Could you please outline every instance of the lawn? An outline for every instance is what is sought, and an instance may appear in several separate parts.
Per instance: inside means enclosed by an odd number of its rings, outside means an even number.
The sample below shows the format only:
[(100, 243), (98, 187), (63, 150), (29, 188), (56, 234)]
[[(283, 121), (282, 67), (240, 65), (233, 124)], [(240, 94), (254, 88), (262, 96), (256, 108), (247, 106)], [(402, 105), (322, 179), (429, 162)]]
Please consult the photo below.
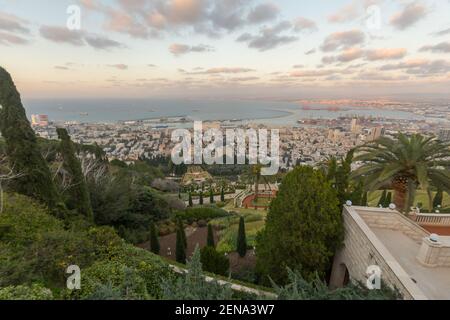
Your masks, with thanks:
[(213, 226), (220, 228), (219, 235), (220, 240), (217, 246), (218, 251), (223, 252), (232, 252), (236, 250), (236, 244), (239, 222), (241, 216), (244, 217), (248, 247), (254, 246), (257, 234), (265, 225), (266, 211), (259, 211), (244, 209), (246, 212), (241, 211), (233, 216), (215, 219), (210, 222)]
[(270, 204), (272, 199), (271, 198), (263, 197), (259, 197), (257, 201), (256, 202), (254, 201), (251, 203), (254, 205), (264, 207), (268, 207)]
[[(217, 245), (217, 250), (220, 252), (232, 252), (236, 251), (236, 243), (238, 231), (238, 226), (239, 225), (235, 224), (220, 232), (220, 239), (221, 239)], [(249, 247), (255, 246), (256, 242), (256, 236), (259, 231), (264, 227), (265, 221), (256, 221), (258, 222), (246, 223), (246, 229), (247, 243)]]
[[(418, 203), (422, 203), (422, 208), (428, 208), (428, 204), (429, 204), (427, 192), (423, 190), (418, 190), (416, 196), (414, 203), (414, 205), (417, 205)], [(376, 191), (369, 193), (368, 198), (368, 202), (370, 207), (371, 206), (376, 207), (381, 196), (382, 192), (381, 190), (377, 191)], [(450, 209), (450, 195), (444, 192), (443, 202), (443, 206), (442, 207), (446, 209)], [(435, 194), (436, 193), (433, 193), (433, 199)], [(391, 192), (393, 193), (392, 189)]]

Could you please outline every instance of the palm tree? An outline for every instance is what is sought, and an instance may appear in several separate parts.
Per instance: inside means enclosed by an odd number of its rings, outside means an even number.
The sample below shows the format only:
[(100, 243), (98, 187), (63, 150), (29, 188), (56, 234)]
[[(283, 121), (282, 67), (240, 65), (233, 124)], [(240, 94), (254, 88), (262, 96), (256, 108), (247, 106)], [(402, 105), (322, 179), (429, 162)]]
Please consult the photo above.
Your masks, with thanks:
[(366, 190), (372, 191), (384, 187), (391, 188), (395, 191), (394, 202), (398, 209), (406, 212), (414, 201), (415, 193), (418, 188), (426, 190), (430, 199), (430, 207), (432, 202), (431, 186), (440, 187), (446, 191), (450, 191), (450, 145), (439, 141), (434, 137), (425, 137), (419, 134), (408, 136), (404, 134), (399, 134), (394, 138), (383, 137), (376, 141), (367, 144), (357, 149), (358, 154), (354, 160), (363, 162), (362, 166), (352, 173), (352, 178), (363, 179)]

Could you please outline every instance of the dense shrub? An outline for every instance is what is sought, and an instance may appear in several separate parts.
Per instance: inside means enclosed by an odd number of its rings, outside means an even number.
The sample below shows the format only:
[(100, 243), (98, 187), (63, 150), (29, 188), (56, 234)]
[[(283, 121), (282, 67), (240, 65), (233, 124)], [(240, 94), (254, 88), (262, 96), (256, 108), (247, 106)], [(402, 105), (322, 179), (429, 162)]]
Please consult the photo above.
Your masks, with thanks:
[(233, 297), (233, 292), (229, 286), (219, 284), (215, 281), (208, 282), (205, 280), (205, 276), (202, 269), (201, 256), (199, 248), (197, 247), (191, 260), (187, 264), (188, 272), (174, 280), (163, 279), (162, 283), (163, 291), (163, 298), (169, 300), (229, 300)]
[(195, 221), (204, 220), (209, 220), (222, 217), (228, 216), (230, 214), (226, 211), (215, 207), (199, 207), (195, 208), (189, 208), (182, 212), (178, 212), (176, 215), (177, 217), (182, 219), (191, 223)]
[[(115, 292), (123, 292), (124, 288), (119, 285), (120, 280), (135, 279), (137, 287), (128, 286), (129, 291), (133, 291), (133, 295), (123, 296), (124, 299), (135, 298), (161, 297), (160, 278), (172, 278), (172, 272), (167, 265), (158, 257), (145, 250), (137, 248), (122, 241), (111, 227), (90, 227), (86, 229), (79, 229), (69, 225), (66, 230), (60, 221), (50, 215), (38, 204), (26, 197), (6, 194), (4, 210), (0, 217), (0, 287), (4, 287), (42, 283), (50, 288), (60, 290), (66, 287), (66, 276), (65, 271), (68, 266), (73, 264), (81, 267), (82, 277), (82, 292), (63, 292), (63, 298), (88, 298), (103, 287), (107, 286), (111, 283)], [(143, 283), (144, 291), (139, 283)]]
[(306, 281), (303, 277), (300, 272), (295, 272), (289, 269), (288, 270), (288, 284), (284, 286), (277, 286), (274, 282), (273, 285), (279, 300), (396, 300), (401, 298), (397, 290), (393, 290), (382, 283), (382, 290), (370, 290), (357, 283), (353, 283), (346, 287), (333, 290), (329, 289), (326, 283), (321, 280), (317, 274), (315, 276), (312, 281)]
[(122, 299), (131, 299), (135, 300), (148, 299), (149, 297), (144, 279), (132, 268), (128, 268), (126, 264), (113, 260), (114, 261), (103, 260), (95, 263), (83, 271), (82, 269), (82, 281), (81, 290), (71, 291), (67, 296), (73, 299), (94, 299), (98, 294), (98, 290), (106, 286), (110, 286), (114, 291), (119, 292)]
[(204, 270), (219, 275), (228, 276), (229, 268), (229, 262), (228, 258), (224, 256), (224, 254), (217, 252), (215, 248), (210, 246), (207, 246), (201, 249), (201, 262)]
[(37, 267), (40, 257), (33, 256), (31, 248), (36, 246), (36, 242), (42, 239), (42, 235), (60, 231), (63, 227), (62, 223), (54, 217), (49, 215), (44, 207), (24, 196), (5, 194), (3, 211), (0, 215), (0, 287), (16, 285), (27, 283), (38, 280), (42, 278)]
[(137, 248), (127, 244), (111, 250), (107, 259), (98, 261), (86, 269), (82, 271), (82, 285), (81, 291), (64, 291), (64, 298), (73, 299), (118, 299), (138, 299), (161, 298), (162, 293), (160, 285), (162, 279), (170, 280), (175, 278), (174, 274), (168, 266), (159, 257), (152, 254), (145, 250)]
[(172, 279), (175, 277), (173, 272), (167, 264), (159, 257), (147, 251), (125, 243), (122, 247), (118, 248), (112, 252), (111, 260), (119, 261), (124, 264), (129, 268), (136, 270), (137, 274), (143, 279), (146, 285), (148, 294), (155, 298), (161, 298), (162, 292), (161, 285), (161, 279)]
[(24, 285), (15, 286), (11, 286), (4, 288), (0, 288), (0, 300), (53, 300), (53, 295), (51, 290), (42, 286), (38, 284), (34, 284), (29, 287)]
[(111, 248), (122, 245), (122, 241), (111, 227), (90, 227), (86, 229), (80, 229), (69, 225), (67, 230), (59, 220), (49, 215), (44, 208), (32, 200), (23, 196), (5, 194), (4, 212), (0, 216), (0, 226), (2, 231), (0, 235), (0, 286), (6, 286), (32, 282), (41, 280), (53, 286), (60, 286), (64, 284), (66, 276), (65, 269), (70, 265), (74, 264), (83, 268), (88, 266), (96, 260), (107, 256)]
[(233, 279), (249, 283), (256, 283), (257, 279), (255, 271), (253, 267), (248, 266), (241, 268), (238, 270), (234, 271), (231, 275)]
[(32, 243), (38, 234), (62, 229), (63, 225), (61, 221), (49, 215), (46, 208), (37, 202), (27, 197), (14, 194), (5, 194), (4, 195), (3, 211), (0, 217), (0, 224), (3, 228), (3, 231), (0, 235), (0, 241), (8, 243), (13, 241), (18, 245), (28, 245)]
[(151, 187), (158, 190), (166, 192), (174, 192), (178, 191), (180, 187), (179, 184), (171, 180), (166, 180), (158, 178), (159, 179), (155, 179), (151, 184)]
[(172, 220), (163, 220), (165, 221), (161, 221), (158, 223), (158, 227), (159, 235), (162, 236), (168, 235), (176, 232), (177, 226), (176, 221)]
[(184, 210), (186, 209), (186, 205), (184, 201), (180, 200), (178, 197), (172, 196), (165, 196), (163, 197), (167, 203), (169, 208), (177, 211)]
[(217, 202), (216, 205), (218, 208), (223, 208), (228, 204), (224, 201), (219, 201), (221, 202)]

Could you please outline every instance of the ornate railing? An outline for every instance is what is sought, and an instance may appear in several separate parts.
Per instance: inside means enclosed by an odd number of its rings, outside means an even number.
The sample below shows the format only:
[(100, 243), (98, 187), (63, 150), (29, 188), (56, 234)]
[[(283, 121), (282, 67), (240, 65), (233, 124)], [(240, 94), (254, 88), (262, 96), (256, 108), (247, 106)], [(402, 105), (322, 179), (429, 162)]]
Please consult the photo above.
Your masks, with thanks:
[(426, 225), (445, 226), (450, 226), (450, 214), (414, 214), (413, 216), (413, 220), (420, 225)]

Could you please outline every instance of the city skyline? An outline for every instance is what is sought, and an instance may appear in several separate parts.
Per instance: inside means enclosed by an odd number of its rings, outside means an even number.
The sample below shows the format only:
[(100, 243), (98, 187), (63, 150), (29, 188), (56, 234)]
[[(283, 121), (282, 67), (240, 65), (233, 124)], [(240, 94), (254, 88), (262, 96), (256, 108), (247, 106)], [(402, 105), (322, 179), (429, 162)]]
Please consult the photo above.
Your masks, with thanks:
[[(126, 98), (163, 97), (287, 97), (385, 95), (396, 94), (447, 94), (450, 83), (450, 23), (447, 18), (450, 7), (450, 1), (344, 0), (311, 3), (305, 1), (175, 0), (171, 1), (123, 0), (112, 1), (98, 0), (60, 1), (42, 0), (33, 2), (0, 0), (0, 63), (13, 74), (20, 90), (25, 98), (116, 97)], [(71, 16), (66, 10), (75, 4), (81, 9), (81, 30), (69, 30), (66, 25)]]

